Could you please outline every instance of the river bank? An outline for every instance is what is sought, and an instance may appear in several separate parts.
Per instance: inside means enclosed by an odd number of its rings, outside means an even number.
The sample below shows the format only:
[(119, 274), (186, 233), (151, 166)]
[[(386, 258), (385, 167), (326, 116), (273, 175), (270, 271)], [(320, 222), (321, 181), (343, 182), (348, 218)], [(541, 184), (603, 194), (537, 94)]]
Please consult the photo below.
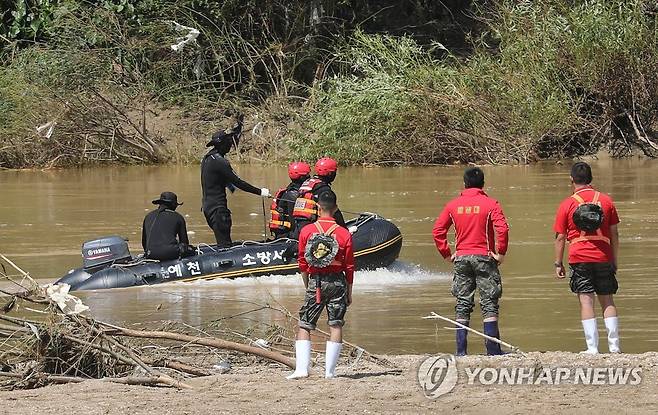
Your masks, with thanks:
[[(587, 356), (565, 352), (533, 353), (523, 357), (512, 355), (499, 357), (469, 356), (456, 359), (461, 378), (453, 391), (432, 401), (425, 397), (416, 379), (418, 365), (427, 356), (411, 355), (387, 356), (397, 367), (386, 369), (362, 362), (356, 367), (338, 366), (338, 379), (326, 380), (317, 375), (322, 368), (316, 368), (311, 378), (299, 381), (285, 380), (288, 370), (279, 366), (262, 364), (234, 368), (229, 373), (190, 380), (196, 390), (180, 391), (171, 389), (120, 385), (95, 381), (0, 393), (0, 405), (5, 413), (18, 413), (26, 415), (49, 413), (129, 414), (134, 415), (153, 414), (235, 413), (238, 407), (241, 413), (316, 413), (320, 414), (351, 413), (427, 413), (441, 411), (457, 411), (461, 413), (524, 413), (547, 414), (573, 412), (622, 410), (627, 413), (655, 413), (658, 396), (658, 353)], [(460, 370), (466, 367), (567, 367), (598, 367), (641, 368), (642, 382), (638, 385), (587, 385), (568, 383), (557, 385), (468, 385)]]
[(236, 113), (245, 113), (249, 132), (242, 148), (254, 159), (284, 162), (294, 158), (310, 160), (330, 154), (345, 165), (402, 165), (467, 163), (524, 164), (552, 158), (576, 157), (605, 151), (618, 158), (639, 152), (650, 157), (658, 156), (656, 101), (658, 94), (655, 7), (643, 0), (600, 0), (577, 4), (564, 0), (537, 3), (497, 2), (487, 5), (470, 2), (399, 2), (349, 1), (321, 8), (317, 2), (267, 1), (263, 6), (240, 2), (210, 4), (128, 1), (101, 7), (81, 1), (47, 3), (28, 7), (18, 2), (0, 23), (0, 168), (40, 168), (108, 164), (159, 164), (197, 160), (209, 136), (220, 128), (228, 127)]

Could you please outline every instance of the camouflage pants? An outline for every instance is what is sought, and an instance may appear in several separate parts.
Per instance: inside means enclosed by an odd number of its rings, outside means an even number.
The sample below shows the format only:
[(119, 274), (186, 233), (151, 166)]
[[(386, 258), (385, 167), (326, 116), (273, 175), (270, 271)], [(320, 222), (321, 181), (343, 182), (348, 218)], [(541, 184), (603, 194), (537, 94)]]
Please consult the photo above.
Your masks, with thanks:
[(316, 303), (316, 278), (313, 274), (309, 276), (309, 284), (305, 294), (305, 300), (299, 312), (300, 322), (300, 327), (310, 330), (314, 330), (322, 310), (326, 308), (328, 317), (328, 326), (344, 326), (344, 319), (347, 309), (347, 284), (344, 274), (339, 274), (326, 274), (320, 276), (321, 299), (321, 303)]
[(454, 262), (454, 274), (452, 286), (452, 295), (458, 300), (455, 309), (457, 320), (470, 320), (470, 315), (474, 308), (475, 300), (475, 292), (478, 288), (480, 299), (480, 306), (483, 318), (493, 317), (498, 316), (498, 312), (499, 308), (498, 301), (502, 294), (502, 284), (497, 262), (489, 256), (475, 255), (458, 256)]

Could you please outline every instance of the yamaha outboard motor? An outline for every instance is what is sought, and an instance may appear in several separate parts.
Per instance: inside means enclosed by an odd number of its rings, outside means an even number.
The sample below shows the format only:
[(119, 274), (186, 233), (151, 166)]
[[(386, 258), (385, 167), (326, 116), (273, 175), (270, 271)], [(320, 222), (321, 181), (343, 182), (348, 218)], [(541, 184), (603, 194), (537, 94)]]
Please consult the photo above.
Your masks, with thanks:
[(105, 266), (117, 263), (119, 264), (128, 262), (132, 257), (128, 248), (127, 240), (119, 236), (110, 236), (85, 242), (82, 246), (83, 263), (84, 271), (93, 272)]
[(84, 270), (92, 272), (107, 265), (118, 264), (124, 264), (132, 259), (128, 245), (128, 241), (120, 236), (107, 236), (105, 237), (85, 242), (82, 246), (82, 254)]
[(82, 246), (83, 268), (79, 268), (71, 270), (64, 277), (56, 282), (70, 285), (73, 292), (77, 286), (83, 283), (91, 277), (91, 275), (104, 267), (117, 263), (119, 264), (128, 262), (132, 259), (127, 242), (124, 238), (117, 236), (111, 236), (85, 242)]

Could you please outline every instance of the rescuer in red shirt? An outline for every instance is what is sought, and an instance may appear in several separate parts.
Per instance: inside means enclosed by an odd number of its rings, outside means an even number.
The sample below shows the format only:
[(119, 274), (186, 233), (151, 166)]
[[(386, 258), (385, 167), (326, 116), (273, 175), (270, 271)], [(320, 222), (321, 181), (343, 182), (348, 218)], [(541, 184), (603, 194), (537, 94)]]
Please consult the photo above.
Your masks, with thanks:
[[(474, 167), (466, 170), (464, 174), (464, 190), (459, 197), (448, 202), (436, 221), (433, 230), (434, 241), (439, 252), (444, 259), (454, 264), (454, 274), (451, 293), (457, 300), (455, 309), (457, 322), (468, 326), (474, 306), (475, 290), (479, 289), (480, 303), (484, 325), (484, 333), (489, 336), (500, 339), (498, 324), (499, 307), (498, 302), (502, 294), (502, 282), (498, 267), (503, 262), (507, 249), (509, 228), (501, 207), (497, 201), (491, 198), (483, 191), (484, 183), (484, 173), (480, 168)], [(456, 331), (456, 355), (461, 356), (467, 354), (467, 330), (459, 327)], [(488, 355), (499, 355), (503, 353), (498, 343), (486, 339), (485, 344)], [(451, 253), (447, 238), (448, 229), (454, 225), (455, 229), (455, 254)]]
[(295, 372), (288, 379), (308, 377), (311, 350), (310, 331), (314, 330), (322, 310), (326, 308), (330, 330), (330, 338), (326, 345), (326, 358), (325, 378), (335, 378), (335, 370), (342, 346), (342, 329), (347, 308), (352, 302), (352, 288), (354, 272), (354, 258), (351, 235), (349, 231), (335, 222), (334, 215), (338, 209), (335, 192), (328, 190), (318, 196), (318, 220), (300, 230), (298, 252), (298, 263), (306, 289), (305, 300), (299, 311), (300, 323), (295, 345), (296, 363)]
[(572, 166), (571, 177), (574, 193), (561, 203), (556, 214), (554, 229), (556, 234), (555, 245), (555, 268), (556, 278), (565, 279), (565, 270), (563, 264), (565, 241), (569, 241), (568, 260), (571, 271), (570, 280), (570, 288), (578, 297), (581, 309), (581, 320), (586, 340), (587, 350), (583, 353), (598, 354), (598, 336), (597, 321), (594, 310), (594, 295), (596, 295), (603, 311), (604, 321), (608, 336), (608, 344), (610, 353), (620, 353), (620, 347), (617, 311), (613, 298), (618, 288), (616, 276), (619, 241), (617, 225), (619, 221), (617, 210), (610, 196), (596, 190), (591, 186), (592, 178), (591, 168), (587, 163), (579, 162)]

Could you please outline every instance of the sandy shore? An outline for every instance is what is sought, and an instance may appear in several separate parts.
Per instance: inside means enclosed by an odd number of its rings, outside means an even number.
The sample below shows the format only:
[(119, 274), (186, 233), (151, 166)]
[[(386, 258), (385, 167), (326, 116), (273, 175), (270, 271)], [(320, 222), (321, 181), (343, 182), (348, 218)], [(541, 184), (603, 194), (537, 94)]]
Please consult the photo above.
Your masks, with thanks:
[[(0, 392), (0, 412), (16, 414), (70, 413), (89, 414), (184, 414), (251, 413), (425, 413), (441, 411), (457, 411), (461, 413), (477, 413), (538, 414), (571, 412), (610, 411), (628, 413), (656, 413), (658, 409), (658, 353), (586, 356), (562, 352), (528, 353), (525, 357), (511, 355), (499, 357), (471, 356), (457, 359), (459, 381), (452, 391), (436, 399), (426, 398), (417, 380), (417, 369), (427, 356), (388, 356), (397, 368), (385, 368), (362, 362), (356, 367), (338, 366), (339, 379), (325, 380), (319, 376), (322, 368), (316, 368), (309, 379), (294, 381), (285, 380), (288, 369), (275, 365), (264, 364), (246, 367), (234, 367), (229, 373), (189, 380), (196, 390), (182, 391), (165, 388), (129, 386), (94, 381), (65, 385), (55, 385), (33, 390), (9, 391)], [(638, 385), (588, 385), (568, 383), (557, 385), (495, 385), (468, 384), (466, 371), (485, 367), (500, 368), (586, 368), (609, 367), (630, 369), (635, 368), (643, 380)]]

